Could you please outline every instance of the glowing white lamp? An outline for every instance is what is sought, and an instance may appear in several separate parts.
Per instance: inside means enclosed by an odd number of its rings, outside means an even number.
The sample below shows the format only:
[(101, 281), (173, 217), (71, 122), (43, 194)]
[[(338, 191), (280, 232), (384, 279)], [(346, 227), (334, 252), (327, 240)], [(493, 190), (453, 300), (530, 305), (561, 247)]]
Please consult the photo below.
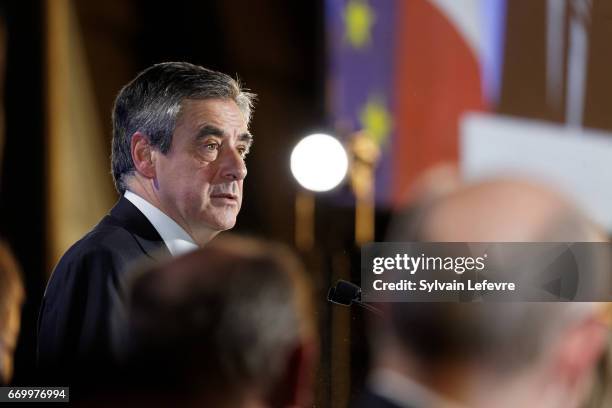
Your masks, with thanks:
[(320, 192), (331, 190), (341, 183), (346, 175), (348, 167), (348, 159), (346, 151), (340, 142), (335, 138), (329, 135), (323, 134), (314, 134), (306, 137), (299, 142), (293, 149), (290, 159), (290, 165), (292, 173), (295, 178), (301, 186), (311, 191)]

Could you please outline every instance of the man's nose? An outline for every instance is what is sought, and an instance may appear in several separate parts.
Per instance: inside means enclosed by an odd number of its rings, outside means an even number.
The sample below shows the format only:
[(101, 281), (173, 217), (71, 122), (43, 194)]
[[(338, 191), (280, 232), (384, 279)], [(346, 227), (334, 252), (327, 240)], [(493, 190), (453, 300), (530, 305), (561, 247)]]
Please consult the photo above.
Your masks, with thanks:
[(227, 180), (235, 181), (243, 180), (247, 174), (247, 170), (246, 165), (243, 158), (237, 150), (233, 148), (229, 148), (225, 153), (220, 166), (220, 173), (223, 178)]

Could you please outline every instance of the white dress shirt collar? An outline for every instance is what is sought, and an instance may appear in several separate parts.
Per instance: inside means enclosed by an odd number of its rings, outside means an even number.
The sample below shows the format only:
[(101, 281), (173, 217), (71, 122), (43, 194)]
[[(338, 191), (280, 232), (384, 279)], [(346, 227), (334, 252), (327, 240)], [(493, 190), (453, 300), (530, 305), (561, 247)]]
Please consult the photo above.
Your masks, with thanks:
[(185, 230), (171, 218), (159, 209), (138, 195), (126, 189), (124, 197), (137, 207), (149, 221), (157, 231), (168, 248), (172, 256), (175, 256), (197, 249), (197, 245)]

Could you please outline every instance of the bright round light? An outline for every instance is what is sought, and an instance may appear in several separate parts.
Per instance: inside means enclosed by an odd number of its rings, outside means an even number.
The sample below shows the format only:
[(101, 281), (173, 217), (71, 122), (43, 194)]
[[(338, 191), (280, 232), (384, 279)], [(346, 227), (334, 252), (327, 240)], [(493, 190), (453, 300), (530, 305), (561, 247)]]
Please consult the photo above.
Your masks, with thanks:
[(346, 152), (341, 143), (334, 137), (324, 134), (313, 134), (302, 139), (295, 147), (292, 152), (290, 160), (290, 164), (293, 175), (300, 185), (309, 190), (320, 192), (330, 190), (337, 186), (345, 177), (348, 167), (348, 160)]

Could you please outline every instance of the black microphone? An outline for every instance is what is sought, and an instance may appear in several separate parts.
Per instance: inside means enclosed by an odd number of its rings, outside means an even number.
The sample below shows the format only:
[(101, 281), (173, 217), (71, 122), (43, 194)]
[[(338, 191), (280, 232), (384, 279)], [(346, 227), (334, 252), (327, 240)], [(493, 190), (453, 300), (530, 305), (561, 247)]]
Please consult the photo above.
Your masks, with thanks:
[(330, 287), (327, 298), (330, 302), (346, 306), (350, 306), (354, 302), (359, 302), (361, 299), (361, 288), (353, 283), (343, 280), (338, 280), (335, 286)]
[(350, 306), (354, 303), (382, 317), (383, 315), (381, 310), (365, 303), (361, 301), (361, 297), (362, 291), (360, 287), (351, 282), (343, 280), (338, 280), (335, 286), (330, 287), (327, 298), (330, 302), (341, 305)]

